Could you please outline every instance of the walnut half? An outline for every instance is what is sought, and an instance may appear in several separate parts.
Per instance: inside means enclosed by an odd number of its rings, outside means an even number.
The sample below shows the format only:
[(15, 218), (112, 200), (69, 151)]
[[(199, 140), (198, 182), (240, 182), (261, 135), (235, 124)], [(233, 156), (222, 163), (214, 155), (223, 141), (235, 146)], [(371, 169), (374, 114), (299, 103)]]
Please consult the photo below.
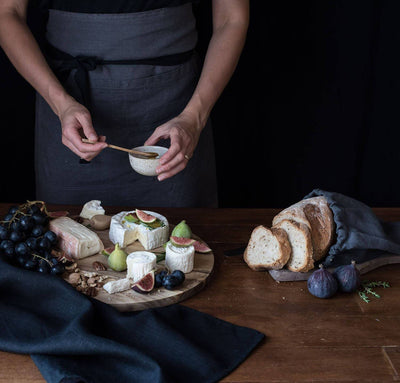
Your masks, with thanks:
[(107, 269), (107, 267), (102, 263), (98, 261), (96, 261), (92, 263), (92, 267), (97, 271), (106, 271)]

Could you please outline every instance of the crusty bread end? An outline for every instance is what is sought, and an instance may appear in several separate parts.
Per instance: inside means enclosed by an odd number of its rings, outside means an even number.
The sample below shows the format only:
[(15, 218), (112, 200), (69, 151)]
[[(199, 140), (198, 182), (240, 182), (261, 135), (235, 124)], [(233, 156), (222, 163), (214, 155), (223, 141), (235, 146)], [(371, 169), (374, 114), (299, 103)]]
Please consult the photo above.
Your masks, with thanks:
[(243, 256), (244, 260), (251, 269), (258, 271), (270, 269), (282, 269), (290, 258), (291, 250), (287, 233), (283, 230), (279, 228), (268, 228), (262, 225), (255, 227), (252, 233), (250, 239)]

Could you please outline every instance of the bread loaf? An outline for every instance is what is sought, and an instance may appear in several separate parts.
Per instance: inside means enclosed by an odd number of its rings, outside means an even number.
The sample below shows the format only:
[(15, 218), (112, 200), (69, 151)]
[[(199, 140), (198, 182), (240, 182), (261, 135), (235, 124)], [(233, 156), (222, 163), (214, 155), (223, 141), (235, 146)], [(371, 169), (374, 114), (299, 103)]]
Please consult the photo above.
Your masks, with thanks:
[(302, 200), (295, 204), (283, 210), (273, 218), (272, 227), (276, 226), (283, 220), (291, 220), (305, 225), (310, 229), (313, 248), (313, 257), (315, 262), (325, 257), (326, 254), (333, 241), (335, 231), (333, 215), (326, 199), (322, 196), (318, 196)]
[(296, 272), (306, 272), (310, 270), (314, 267), (313, 248), (311, 234), (309, 227), (306, 224), (287, 219), (284, 219), (277, 223), (277, 225), (273, 227), (282, 229), (286, 231), (291, 248), (291, 255), (286, 265), (289, 270)]
[(279, 228), (270, 228), (260, 225), (253, 230), (247, 247), (244, 253), (244, 259), (250, 268), (257, 271), (268, 269), (279, 269), (283, 267), (289, 259), (291, 252), (291, 248), (289, 242), (287, 233), (283, 230)]

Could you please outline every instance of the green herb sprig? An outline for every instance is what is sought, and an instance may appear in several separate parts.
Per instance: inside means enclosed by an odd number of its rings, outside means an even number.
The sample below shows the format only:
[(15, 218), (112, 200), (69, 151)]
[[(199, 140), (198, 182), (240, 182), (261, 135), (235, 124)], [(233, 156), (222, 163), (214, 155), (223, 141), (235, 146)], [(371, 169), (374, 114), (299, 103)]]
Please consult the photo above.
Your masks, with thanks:
[(381, 287), (385, 288), (389, 288), (390, 286), (391, 285), (387, 282), (383, 281), (362, 281), (361, 285), (358, 291), (359, 296), (364, 302), (369, 303), (370, 301), (370, 297), (369, 299), (368, 294), (373, 296), (377, 298), (381, 298), (379, 297), (381, 296), (372, 289)]

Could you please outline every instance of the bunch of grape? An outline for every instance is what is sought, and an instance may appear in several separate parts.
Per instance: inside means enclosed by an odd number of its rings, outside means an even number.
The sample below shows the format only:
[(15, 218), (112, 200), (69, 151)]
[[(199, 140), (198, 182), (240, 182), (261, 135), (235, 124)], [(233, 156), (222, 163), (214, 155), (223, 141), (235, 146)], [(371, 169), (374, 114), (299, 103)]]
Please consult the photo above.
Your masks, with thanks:
[(40, 201), (28, 201), (27, 203), (17, 206), (12, 206), (0, 222), (0, 254), (4, 255), (11, 263), (19, 267), (30, 270), (57, 275), (62, 274), (65, 269), (64, 265), (51, 251), (56, 248), (57, 241), (57, 235), (52, 231), (48, 229), (49, 217), (44, 203)]

